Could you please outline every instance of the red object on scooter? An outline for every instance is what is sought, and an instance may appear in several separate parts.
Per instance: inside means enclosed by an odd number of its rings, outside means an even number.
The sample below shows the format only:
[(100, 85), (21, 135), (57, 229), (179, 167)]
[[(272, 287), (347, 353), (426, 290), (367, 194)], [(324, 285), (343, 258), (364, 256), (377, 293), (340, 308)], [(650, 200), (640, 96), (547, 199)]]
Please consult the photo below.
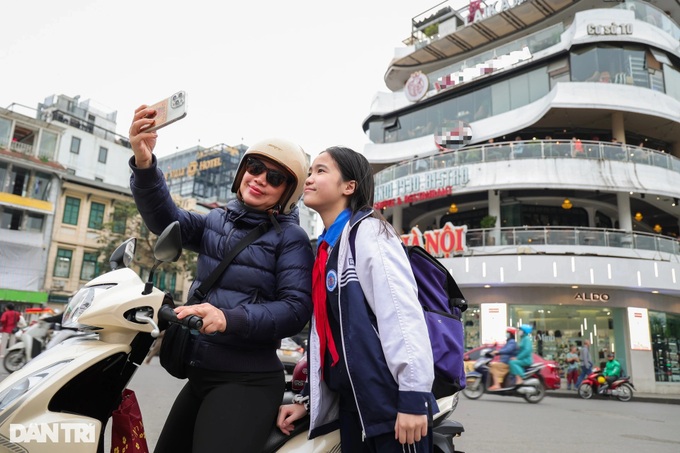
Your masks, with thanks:
[(120, 406), (112, 414), (112, 433), (111, 452), (149, 453), (141, 412), (135, 393), (129, 389), (123, 390), (123, 397)]

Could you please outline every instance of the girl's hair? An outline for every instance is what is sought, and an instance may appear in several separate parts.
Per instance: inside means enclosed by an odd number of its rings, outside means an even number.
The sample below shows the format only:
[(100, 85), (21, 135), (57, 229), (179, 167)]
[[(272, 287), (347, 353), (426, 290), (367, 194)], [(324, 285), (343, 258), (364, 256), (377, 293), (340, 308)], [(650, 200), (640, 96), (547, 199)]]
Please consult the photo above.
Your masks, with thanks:
[(356, 181), (356, 187), (354, 192), (349, 198), (349, 207), (352, 214), (364, 209), (371, 209), (373, 217), (380, 219), (385, 227), (389, 226), (393, 230), (382, 214), (373, 207), (374, 193), (374, 181), (372, 171), (369, 163), (365, 156), (347, 147), (335, 146), (328, 148), (324, 151), (332, 157), (340, 171), (343, 181)]
[(325, 150), (333, 159), (340, 170), (343, 181), (356, 181), (356, 189), (349, 199), (349, 208), (353, 214), (362, 209), (373, 209), (374, 185), (373, 177), (369, 162), (363, 155), (345, 147), (334, 146)]

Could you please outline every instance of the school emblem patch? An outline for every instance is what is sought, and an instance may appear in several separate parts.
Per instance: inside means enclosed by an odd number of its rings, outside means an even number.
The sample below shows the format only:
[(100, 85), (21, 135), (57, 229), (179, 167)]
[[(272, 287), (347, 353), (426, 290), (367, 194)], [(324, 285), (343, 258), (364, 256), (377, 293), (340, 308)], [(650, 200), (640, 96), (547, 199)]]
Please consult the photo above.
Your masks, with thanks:
[(329, 270), (326, 276), (326, 289), (329, 291), (333, 291), (336, 289), (338, 281), (337, 274), (335, 270)]

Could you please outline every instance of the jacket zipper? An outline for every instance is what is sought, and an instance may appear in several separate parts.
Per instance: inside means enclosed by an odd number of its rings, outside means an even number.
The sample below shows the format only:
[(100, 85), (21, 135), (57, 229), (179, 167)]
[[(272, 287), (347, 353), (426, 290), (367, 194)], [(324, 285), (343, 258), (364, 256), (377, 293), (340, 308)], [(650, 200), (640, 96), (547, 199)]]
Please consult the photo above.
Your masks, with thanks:
[[(341, 287), (338, 283), (338, 297), (339, 321), (340, 327), (342, 348), (345, 359), (345, 366), (350, 384), (352, 388), (352, 392), (362, 428), (362, 444), (366, 438), (366, 434), (364, 422), (362, 414), (356, 395), (356, 391), (349, 368), (348, 362), (348, 358), (345, 347), (345, 338), (342, 319)], [(338, 256), (338, 265), (340, 261), (340, 256)], [(349, 239), (350, 228), (347, 234)], [(356, 259), (352, 257), (354, 259), (356, 267)]]

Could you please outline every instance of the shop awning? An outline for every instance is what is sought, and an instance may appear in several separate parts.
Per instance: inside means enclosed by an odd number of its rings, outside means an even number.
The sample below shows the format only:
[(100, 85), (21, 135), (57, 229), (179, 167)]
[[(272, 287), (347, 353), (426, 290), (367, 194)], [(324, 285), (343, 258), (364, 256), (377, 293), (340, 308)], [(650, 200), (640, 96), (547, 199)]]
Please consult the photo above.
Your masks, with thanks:
[(47, 302), (48, 292), (27, 291), (8, 289), (0, 289), (0, 301), (7, 302), (13, 302), (37, 304), (44, 304)]

